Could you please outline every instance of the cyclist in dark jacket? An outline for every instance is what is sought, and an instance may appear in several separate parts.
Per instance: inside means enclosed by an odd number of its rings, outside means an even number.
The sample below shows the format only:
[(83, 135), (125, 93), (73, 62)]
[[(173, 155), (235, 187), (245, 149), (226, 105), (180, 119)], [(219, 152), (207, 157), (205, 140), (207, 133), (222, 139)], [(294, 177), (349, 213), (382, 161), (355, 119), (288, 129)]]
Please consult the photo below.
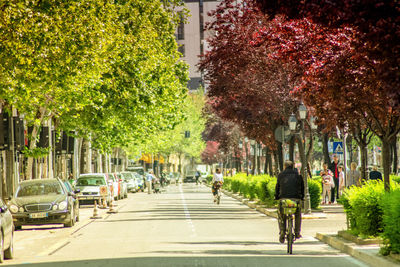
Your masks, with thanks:
[[(298, 173), (297, 169), (293, 168), (293, 161), (286, 161), (284, 165), (285, 170), (278, 175), (277, 182), (275, 190), (275, 200), (286, 199), (296, 199), (298, 203), (300, 204), (300, 200), (304, 200), (304, 182), (302, 176)], [(278, 220), (280, 232), (280, 237), (279, 239), (282, 244), (285, 240), (286, 226), (286, 217), (283, 211), (283, 207), (281, 202), (279, 202), (278, 215)], [(299, 206), (296, 211), (295, 216), (295, 236), (297, 239), (301, 237), (300, 230), (301, 232), (301, 210), (300, 205)]]

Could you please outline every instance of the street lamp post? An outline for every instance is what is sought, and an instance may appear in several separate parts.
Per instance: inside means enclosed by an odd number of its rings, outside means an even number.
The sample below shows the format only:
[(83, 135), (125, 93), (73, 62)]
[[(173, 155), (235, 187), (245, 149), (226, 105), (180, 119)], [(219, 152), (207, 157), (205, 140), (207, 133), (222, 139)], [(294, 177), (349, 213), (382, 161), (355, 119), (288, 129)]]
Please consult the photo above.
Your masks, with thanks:
[[(302, 171), (301, 175), (303, 176), (305, 191), (304, 209), (304, 213), (308, 214), (311, 213), (311, 207), (309, 189), (308, 185), (307, 172), (307, 161), (305, 153), (305, 134), (304, 123), (306, 119), (307, 113), (307, 109), (305, 105), (301, 103), (298, 109), (299, 117), (300, 121), (300, 128), (298, 132), (297, 125), (297, 121), (296, 117), (293, 113), (289, 118), (288, 125), (289, 123), (289, 128), (294, 134), (298, 134), (298, 137), (301, 144), (304, 155), (301, 156)], [(315, 118), (314, 120), (313, 116), (310, 120), (310, 128), (315, 131), (316, 127), (314, 122)]]

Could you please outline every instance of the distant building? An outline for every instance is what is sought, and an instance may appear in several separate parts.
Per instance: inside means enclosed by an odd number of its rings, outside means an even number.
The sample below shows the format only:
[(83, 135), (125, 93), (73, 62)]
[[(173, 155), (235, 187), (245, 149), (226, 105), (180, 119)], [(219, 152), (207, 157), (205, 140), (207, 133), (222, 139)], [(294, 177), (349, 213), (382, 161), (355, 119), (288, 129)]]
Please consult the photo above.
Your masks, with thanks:
[(189, 75), (190, 79), (188, 85), (189, 90), (197, 90), (200, 86), (204, 86), (202, 78), (202, 73), (198, 71), (199, 56), (203, 53), (206, 48), (205, 41), (211, 33), (204, 31), (205, 24), (212, 19), (207, 15), (209, 11), (215, 10), (220, 1), (216, 0), (185, 0), (186, 7), (189, 11), (190, 15), (187, 19), (187, 23), (181, 23), (178, 27), (176, 36), (178, 44), (180, 45), (179, 50), (183, 55), (182, 59), (188, 63), (189, 67)]

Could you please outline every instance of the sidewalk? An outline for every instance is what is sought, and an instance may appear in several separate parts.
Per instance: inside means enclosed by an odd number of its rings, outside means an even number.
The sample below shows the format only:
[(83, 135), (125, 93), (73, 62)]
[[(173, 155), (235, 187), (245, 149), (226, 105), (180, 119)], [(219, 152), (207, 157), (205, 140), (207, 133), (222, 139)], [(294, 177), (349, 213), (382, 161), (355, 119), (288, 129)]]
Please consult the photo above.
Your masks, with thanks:
[[(322, 222), (323, 221), (325, 226), (329, 228), (316, 227), (315, 229), (317, 232), (315, 237), (319, 240), (338, 250), (362, 261), (371, 266), (384, 267), (389, 267), (400, 266), (400, 261), (388, 256), (383, 256), (379, 254), (380, 246), (380, 240), (369, 240), (365, 241), (352, 240), (360, 244), (353, 243), (348, 236), (343, 233), (345, 231), (340, 231), (337, 226), (338, 218), (345, 221), (345, 213), (342, 205), (336, 204), (330, 205), (321, 205), (321, 210), (313, 211), (311, 215), (303, 214), (302, 218), (306, 220), (314, 220)], [(277, 211), (273, 208), (268, 208), (248, 199), (246, 199), (239, 195), (225, 190), (221, 190), (224, 194), (241, 202), (251, 208), (271, 217), (277, 218)], [(332, 229), (332, 231), (326, 232), (326, 229)]]

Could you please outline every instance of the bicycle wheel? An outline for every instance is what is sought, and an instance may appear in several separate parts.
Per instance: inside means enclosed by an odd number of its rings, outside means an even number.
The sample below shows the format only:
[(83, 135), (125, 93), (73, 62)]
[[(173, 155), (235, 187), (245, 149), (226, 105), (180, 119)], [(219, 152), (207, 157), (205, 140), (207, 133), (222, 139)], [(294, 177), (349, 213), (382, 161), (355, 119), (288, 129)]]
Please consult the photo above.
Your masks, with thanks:
[(293, 238), (294, 240), (293, 229), (293, 219), (292, 215), (289, 215), (288, 217), (287, 234), (287, 252), (288, 254), (292, 254)]
[(217, 204), (220, 204), (220, 200), (221, 196), (220, 189), (218, 189), (217, 198)]

